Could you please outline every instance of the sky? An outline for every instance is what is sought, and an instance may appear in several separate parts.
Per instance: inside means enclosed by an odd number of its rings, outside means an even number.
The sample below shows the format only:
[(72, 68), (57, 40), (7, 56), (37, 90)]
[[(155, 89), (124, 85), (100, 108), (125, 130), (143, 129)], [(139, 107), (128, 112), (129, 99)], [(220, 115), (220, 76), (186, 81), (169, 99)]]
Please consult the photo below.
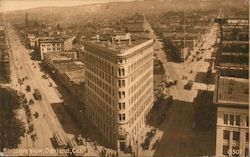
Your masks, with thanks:
[(25, 9), (41, 7), (50, 6), (73, 6), (87, 4), (100, 3), (113, 2), (117, 2), (134, 1), (132, 0), (0, 0), (0, 11), (6, 11), (17, 10), (21, 10)]

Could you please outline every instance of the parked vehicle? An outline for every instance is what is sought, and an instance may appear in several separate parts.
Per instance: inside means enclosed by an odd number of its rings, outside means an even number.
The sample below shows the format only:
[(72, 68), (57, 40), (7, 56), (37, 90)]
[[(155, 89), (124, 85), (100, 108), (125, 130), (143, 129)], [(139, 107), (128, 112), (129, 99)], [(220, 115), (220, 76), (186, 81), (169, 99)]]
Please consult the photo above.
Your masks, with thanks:
[(42, 96), (39, 90), (37, 89), (34, 90), (34, 94), (33, 94), (35, 99), (37, 100), (41, 100), (42, 98)]
[(34, 100), (32, 99), (29, 100), (29, 105), (30, 105), (34, 104)]
[(177, 84), (177, 80), (168, 80), (170, 81), (166, 81), (165, 84), (166, 87), (171, 87), (169, 86), (176, 85)]
[(30, 90), (30, 85), (27, 85), (26, 87), (26, 91), (29, 92)]
[(38, 118), (39, 116), (38, 112), (35, 112), (34, 115), (35, 118)]
[(43, 80), (44, 79), (47, 79), (49, 77), (45, 75), (42, 75)]
[(184, 89), (188, 90), (192, 90), (191, 89), (193, 85), (193, 81), (191, 80), (190, 79), (184, 87)]

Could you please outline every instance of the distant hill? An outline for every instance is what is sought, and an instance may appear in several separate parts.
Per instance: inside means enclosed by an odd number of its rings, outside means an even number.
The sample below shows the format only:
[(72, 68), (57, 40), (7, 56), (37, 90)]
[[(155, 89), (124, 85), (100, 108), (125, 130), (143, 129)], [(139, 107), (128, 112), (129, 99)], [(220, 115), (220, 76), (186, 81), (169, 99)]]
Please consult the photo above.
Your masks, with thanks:
[(25, 13), (27, 12), (30, 19), (47, 22), (58, 23), (62, 21), (69, 23), (74, 23), (83, 22), (84, 19), (101, 19), (109, 17), (110, 18), (114, 18), (121, 17), (138, 12), (138, 13), (151, 14), (158, 14), (164, 12), (171, 11), (186, 10), (209, 9), (213, 8), (214, 9), (225, 8), (225, 10), (232, 9), (245, 9), (248, 13), (248, 5), (245, 4), (245, 0), (237, 0), (237, 4), (234, 0), (171, 0), (138, 0), (131, 2), (117, 2), (96, 4), (76, 6), (66, 7), (45, 7), (29, 9), (28, 10), (12, 11), (8, 12), (8, 19), (15, 22), (19, 23), (24, 21)]

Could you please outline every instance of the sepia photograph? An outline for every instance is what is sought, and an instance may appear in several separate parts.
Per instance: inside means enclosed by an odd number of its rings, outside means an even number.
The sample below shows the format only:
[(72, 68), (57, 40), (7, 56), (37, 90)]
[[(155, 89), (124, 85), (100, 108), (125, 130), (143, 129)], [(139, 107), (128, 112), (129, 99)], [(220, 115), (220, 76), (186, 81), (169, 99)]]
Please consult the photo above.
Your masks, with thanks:
[(17, 157), (49, 156), (68, 157), (210, 157), (249, 157), (249, 34), (249, 0), (0, 0), (0, 157), (10, 156)]

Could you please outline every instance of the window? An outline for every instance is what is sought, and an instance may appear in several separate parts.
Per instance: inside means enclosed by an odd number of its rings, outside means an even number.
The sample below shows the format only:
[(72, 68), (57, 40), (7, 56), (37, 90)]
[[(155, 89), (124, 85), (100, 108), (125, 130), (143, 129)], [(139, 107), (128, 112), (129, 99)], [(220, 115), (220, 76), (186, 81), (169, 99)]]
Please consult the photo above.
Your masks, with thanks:
[(245, 155), (246, 157), (249, 153), (249, 148), (245, 148)]
[(223, 139), (229, 140), (230, 136), (230, 131), (224, 130), (223, 131)]
[(239, 126), (240, 126), (240, 116), (238, 115), (236, 115), (236, 125)]
[(224, 114), (224, 124), (228, 124), (228, 114)]
[(120, 79), (119, 81), (118, 79), (118, 87), (121, 87), (121, 83), (122, 84)]
[(119, 103), (119, 108), (121, 111), (122, 107), (122, 103)]
[(122, 69), (122, 76), (126, 75), (125, 74), (125, 69)]
[(249, 118), (248, 115), (246, 120), (247, 124), (245, 125), (249, 126)]
[(121, 92), (118, 92), (119, 98), (123, 97), (121, 96)]
[(125, 91), (122, 91), (122, 97), (125, 98)]
[(125, 87), (125, 80), (122, 80), (122, 87)]
[(121, 121), (126, 119), (125, 114), (119, 114), (119, 120)]
[(230, 115), (230, 125), (234, 125), (234, 115)]
[(125, 118), (125, 114), (122, 114), (122, 120), (123, 120), (127, 119)]
[(125, 109), (125, 103), (119, 103), (119, 107), (120, 111), (121, 109)]
[(249, 133), (246, 133), (246, 140), (248, 143), (249, 139)]
[(118, 69), (118, 76), (121, 76), (121, 69)]
[(233, 140), (239, 141), (240, 137), (240, 132), (236, 131), (233, 131)]
[(121, 122), (122, 118), (122, 115), (120, 113), (119, 115), (119, 119)]
[(227, 145), (223, 145), (223, 155), (228, 155), (229, 146)]

